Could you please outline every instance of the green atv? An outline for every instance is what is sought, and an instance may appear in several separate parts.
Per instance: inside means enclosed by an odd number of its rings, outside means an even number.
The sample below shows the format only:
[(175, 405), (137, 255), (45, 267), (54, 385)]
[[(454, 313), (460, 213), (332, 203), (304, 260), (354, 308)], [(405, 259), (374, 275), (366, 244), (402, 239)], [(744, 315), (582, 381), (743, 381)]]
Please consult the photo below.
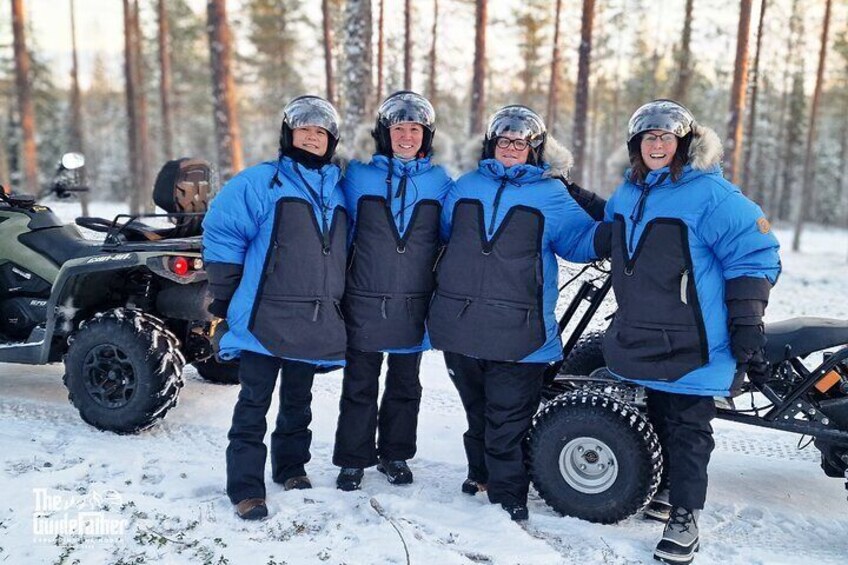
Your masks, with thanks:
[[(37, 204), (34, 196), (23, 194), (11, 195), (0, 187), (0, 362), (37, 365), (65, 361), (64, 383), (83, 420), (99, 429), (130, 434), (150, 427), (176, 405), (186, 363), (193, 364), (204, 379), (220, 383), (237, 383), (238, 365), (219, 363), (213, 355), (206, 275), (201, 257), (201, 223), (209, 193), (210, 169), (203, 161), (184, 159), (167, 163), (157, 177), (153, 200), (168, 214), (117, 217), (111, 221), (98, 218), (77, 218), (76, 224), (105, 234), (104, 241), (87, 240), (76, 225), (63, 224), (48, 207)], [(85, 159), (79, 154), (66, 154), (49, 191), (59, 197), (88, 190), (77, 182)], [(170, 220), (170, 226), (158, 229), (140, 221), (140, 217), (164, 217)]]

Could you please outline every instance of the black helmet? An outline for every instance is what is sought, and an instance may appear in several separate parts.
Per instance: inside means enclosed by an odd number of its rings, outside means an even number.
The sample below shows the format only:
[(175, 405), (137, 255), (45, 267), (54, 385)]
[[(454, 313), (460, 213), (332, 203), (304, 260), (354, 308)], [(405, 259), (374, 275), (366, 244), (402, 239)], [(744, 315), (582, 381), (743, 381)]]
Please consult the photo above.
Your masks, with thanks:
[(392, 126), (403, 123), (416, 123), (422, 125), (424, 129), (424, 135), (419, 154), (425, 156), (430, 154), (435, 127), (435, 111), (431, 103), (423, 96), (411, 91), (398, 91), (386, 98), (378, 108), (376, 123), (372, 135), (376, 142), (378, 153), (391, 157), (393, 153), (389, 131)]
[(537, 165), (542, 163), (547, 132), (545, 124), (541, 116), (528, 107), (521, 105), (508, 105), (495, 112), (489, 119), (484, 141), (483, 154), (483, 159), (490, 159), (494, 157), (495, 144), (498, 137), (506, 133), (515, 133), (529, 142), (531, 150), (528, 159), (529, 164)]
[(646, 131), (659, 130), (673, 133), (679, 138), (683, 138), (691, 132), (694, 122), (694, 118), (689, 110), (682, 105), (672, 100), (666, 99), (658, 99), (645, 104), (636, 110), (630, 119), (628, 125), (628, 143), (637, 135)]
[(327, 153), (323, 156), (329, 160), (333, 155), (339, 139), (339, 127), (340, 117), (335, 107), (322, 97), (311, 95), (297, 97), (290, 101), (284, 108), (279, 142), (281, 155), (285, 153), (292, 147), (292, 130), (301, 127), (307, 127), (311, 126), (320, 127), (327, 131), (329, 135)]

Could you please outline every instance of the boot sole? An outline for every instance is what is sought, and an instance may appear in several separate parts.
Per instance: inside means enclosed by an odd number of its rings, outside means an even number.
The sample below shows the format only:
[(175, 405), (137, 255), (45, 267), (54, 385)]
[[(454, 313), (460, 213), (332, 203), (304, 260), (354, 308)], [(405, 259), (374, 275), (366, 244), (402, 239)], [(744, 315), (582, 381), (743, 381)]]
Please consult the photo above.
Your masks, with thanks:
[(700, 541), (697, 541), (692, 551), (692, 553), (686, 556), (667, 553), (659, 551), (654, 551), (654, 559), (658, 561), (672, 565), (687, 565), (693, 562), (694, 558), (694, 554), (698, 552), (700, 547)]

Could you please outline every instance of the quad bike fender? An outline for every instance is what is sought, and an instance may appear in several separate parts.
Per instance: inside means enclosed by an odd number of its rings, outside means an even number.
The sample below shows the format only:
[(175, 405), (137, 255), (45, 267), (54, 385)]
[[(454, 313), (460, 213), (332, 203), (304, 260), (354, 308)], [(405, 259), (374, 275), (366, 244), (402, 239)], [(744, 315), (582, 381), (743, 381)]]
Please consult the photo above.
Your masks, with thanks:
[[(89, 311), (103, 300), (102, 285), (122, 272), (145, 268), (159, 276), (164, 276), (169, 260), (178, 255), (191, 260), (200, 257), (199, 253), (177, 253), (157, 251), (149, 252), (104, 253), (72, 260), (63, 265), (53, 286), (47, 306), (47, 317), (44, 339), (35, 358), (33, 351), (27, 355), (32, 361), (19, 361), (39, 364), (60, 361), (66, 347), (65, 340), (61, 338), (71, 333), (80, 320), (81, 312)], [(168, 269), (169, 284), (206, 287), (205, 272), (198, 272), (181, 279)], [(209, 315), (204, 312), (200, 319)], [(196, 289), (193, 294), (199, 294)]]

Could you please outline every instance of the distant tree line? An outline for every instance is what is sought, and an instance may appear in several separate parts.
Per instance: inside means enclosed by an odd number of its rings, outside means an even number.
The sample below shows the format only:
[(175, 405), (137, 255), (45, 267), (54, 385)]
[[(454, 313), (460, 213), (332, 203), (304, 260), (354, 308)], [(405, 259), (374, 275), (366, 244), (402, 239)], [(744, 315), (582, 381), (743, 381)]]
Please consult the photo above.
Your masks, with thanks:
[[(488, 0), (243, 0), (239, 13), (228, 13), (226, 0), (208, 0), (205, 13), (194, 13), (185, 0), (122, 0), (125, 34), (123, 81), (110, 78), (105, 57), (97, 56), (82, 90), (74, 34), (71, 86), (59, 87), (27, 19), (26, 0), (9, 0), (11, 15), (10, 43), (0, 42), (0, 137), (0, 182), (34, 192), (51, 173), (62, 151), (85, 150), (92, 197), (127, 200), (133, 211), (151, 210), (150, 190), (157, 167), (167, 159), (190, 154), (211, 160), (224, 180), (248, 164), (275, 156), (279, 115), (285, 101), (310, 89), (336, 103), (344, 120), (342, 146), (351, 143), (360, 124), (372, 123), (375, 105), (389, 92), (403, 88), (419, 90), (433, 99), (439, 114), (439, 157), (456, 171), (468, 165), (489, 111), (504, 103), (524, 103), (545, 115), (550, 131), (575, 152), (574, 180), (602, 193), (612, 191), (626, 165), (623, 142), (628, 115), (642, 102), (669, 96), (690, 107), (698, 119), (715, 128), (725, 139), (724, 172), (775, 219), (796, 224), (796, 245), (805, 221), (837, 225), (848, 225), (848, 5), (830, 0), (738, 0), (738, 26), (726, 30), (708, 19), (709, 10), (728, 9), (711, 0), (687, 0), (679, 5), (680, 26), (671, 46), (658, 40), (651, 15), (656, 7), (646, 0), (528, 0), (514, 5), (508, 18), (493, 16)], [(444, 40), (446, 18), (467, 22), (464, 47), (459, 51)], [(518, 40), (510, 61), (492, 60), (492, 41), (501, 42)], [(726, 61), (706, 56), (695, 47), (707, 43), (727, 49)], [(449, 79), (466, 76), (459, 89)], [(322, 69), (321, 76), (310, 76), (308, 69)]]

